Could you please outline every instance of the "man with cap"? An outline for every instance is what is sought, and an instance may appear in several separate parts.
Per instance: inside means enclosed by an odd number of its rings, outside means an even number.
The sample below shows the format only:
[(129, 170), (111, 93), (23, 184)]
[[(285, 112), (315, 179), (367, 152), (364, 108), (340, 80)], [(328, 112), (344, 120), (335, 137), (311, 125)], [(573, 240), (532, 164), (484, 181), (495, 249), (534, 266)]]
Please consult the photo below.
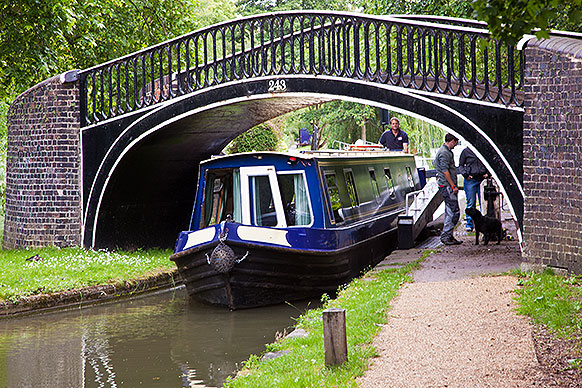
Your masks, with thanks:
[(382, 134), (379, 143), (386, 149), (390, 150), (394, 150), (408, 152), (408, 144), (409, 142), (407, 134), (399, 128), (399, 119), (393, 116), (390, 120), (391, 129), (386, 131)]

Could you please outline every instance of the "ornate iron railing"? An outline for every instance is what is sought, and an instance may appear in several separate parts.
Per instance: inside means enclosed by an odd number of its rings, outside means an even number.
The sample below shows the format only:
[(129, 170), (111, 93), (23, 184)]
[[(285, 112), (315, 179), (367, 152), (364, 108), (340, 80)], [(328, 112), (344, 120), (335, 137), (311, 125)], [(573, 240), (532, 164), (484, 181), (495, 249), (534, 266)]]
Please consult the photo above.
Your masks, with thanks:
[(299, 11), (274, 13), (238, 19), (214, 25), (80, 72), (81, 92), (82, 126), (87, 126), (121, 115), (143, 109), (204, 88), (229, 82), (263, 76), (284, 75), (323, 75), (354, 79), (507, 105), (521, 106), (523, 102), (519, 92), (523, 85), (524, 56), (522, 52), (491, 39), (488, 32), (480, 23), (463, 20), (397, 16), (375, 16), (337, 12)]

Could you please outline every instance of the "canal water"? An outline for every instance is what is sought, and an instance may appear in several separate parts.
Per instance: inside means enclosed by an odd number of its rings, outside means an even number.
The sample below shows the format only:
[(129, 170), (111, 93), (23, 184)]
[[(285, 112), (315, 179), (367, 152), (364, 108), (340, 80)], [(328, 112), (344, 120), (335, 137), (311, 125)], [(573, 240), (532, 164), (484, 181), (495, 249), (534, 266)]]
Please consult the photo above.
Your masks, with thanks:
[(126, 387), (221, 387), (228, 376), (234, 375), (249, 355), (262, 353), (266, 344), (274, 341), (276, 333), (292, 327), (297, 317), (315, 304), (306, 302), (230, 312), (228, 309), (203, 305), (188, 298), (184, 288), (117, 302), (11, 319), (0, 320), (0, 387), (14, 388), (43, 387), (57, 388)]

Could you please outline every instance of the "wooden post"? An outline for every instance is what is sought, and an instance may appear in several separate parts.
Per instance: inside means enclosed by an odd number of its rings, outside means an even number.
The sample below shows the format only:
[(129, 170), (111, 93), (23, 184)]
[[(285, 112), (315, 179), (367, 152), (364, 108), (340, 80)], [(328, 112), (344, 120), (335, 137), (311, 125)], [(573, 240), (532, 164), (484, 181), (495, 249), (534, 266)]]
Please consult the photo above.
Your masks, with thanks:
[(325, 365), (328, 366), (340, 365), (347, 360), (347, 341), (346, 328), (345, 309), (333, 308), (331, 309), (323, 310), (324, 349), (325, 347)]

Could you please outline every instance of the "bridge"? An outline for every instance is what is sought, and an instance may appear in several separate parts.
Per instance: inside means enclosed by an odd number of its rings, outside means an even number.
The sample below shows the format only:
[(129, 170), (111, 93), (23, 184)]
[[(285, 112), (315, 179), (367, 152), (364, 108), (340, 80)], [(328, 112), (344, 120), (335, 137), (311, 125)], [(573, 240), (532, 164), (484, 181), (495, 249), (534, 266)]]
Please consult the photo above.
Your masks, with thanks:
[[(11, 107), (9, 126), (27, 129), (9, 141), (8, 176), (5, 246), (32, 246), (48, 242), (56, 244), (80, 244), (90, 247), (116, 247), (171, 246), (179, 230), (187, 227), (192, 205), (199, 162), (220, 151), (232, 139), (257, 124), (302, 107), (338, 99), (358, 102), (419, 117), (463, 138), (483, 160), (502, 187), (506, 199), (522, 230), (528, 231), (524, 208), (526, 196), (524, 179), (524, 129), (531, 100), (527, 92), (539, 75), (528, 85), (528, 62), (522, 46), (505, 46), (491, 39), (485, 25), (475, 21), (421, 16), (375, 16), (337, 12), (309, 11), (272, 13), (228, 21), (174, 39), (90, 69), (69, 72), (34, 87), (19, 97)], [(37, 138), (33, 129), (38, 110), (60, 118), (56, 132), (57, 146)], [(44, 203), (49, 201), (45, 190), (70, 210), (65, 215)], [(48, 166), (34, 164), (33, 159), (43, 158), (45, 149), (60, 161)], [(57, 220), (40, 218), (41, 208), (59, 213)], [(33, 190), (22, 187), (23, 178), (34, 181)], [(30, 168), (49, 172), (42, 177), (31, 175)], [(576, 42), (573, 38), (555, 37), (561, 41)], [(53, 110), (49, 109), (55, 98), (60, 101)]]

